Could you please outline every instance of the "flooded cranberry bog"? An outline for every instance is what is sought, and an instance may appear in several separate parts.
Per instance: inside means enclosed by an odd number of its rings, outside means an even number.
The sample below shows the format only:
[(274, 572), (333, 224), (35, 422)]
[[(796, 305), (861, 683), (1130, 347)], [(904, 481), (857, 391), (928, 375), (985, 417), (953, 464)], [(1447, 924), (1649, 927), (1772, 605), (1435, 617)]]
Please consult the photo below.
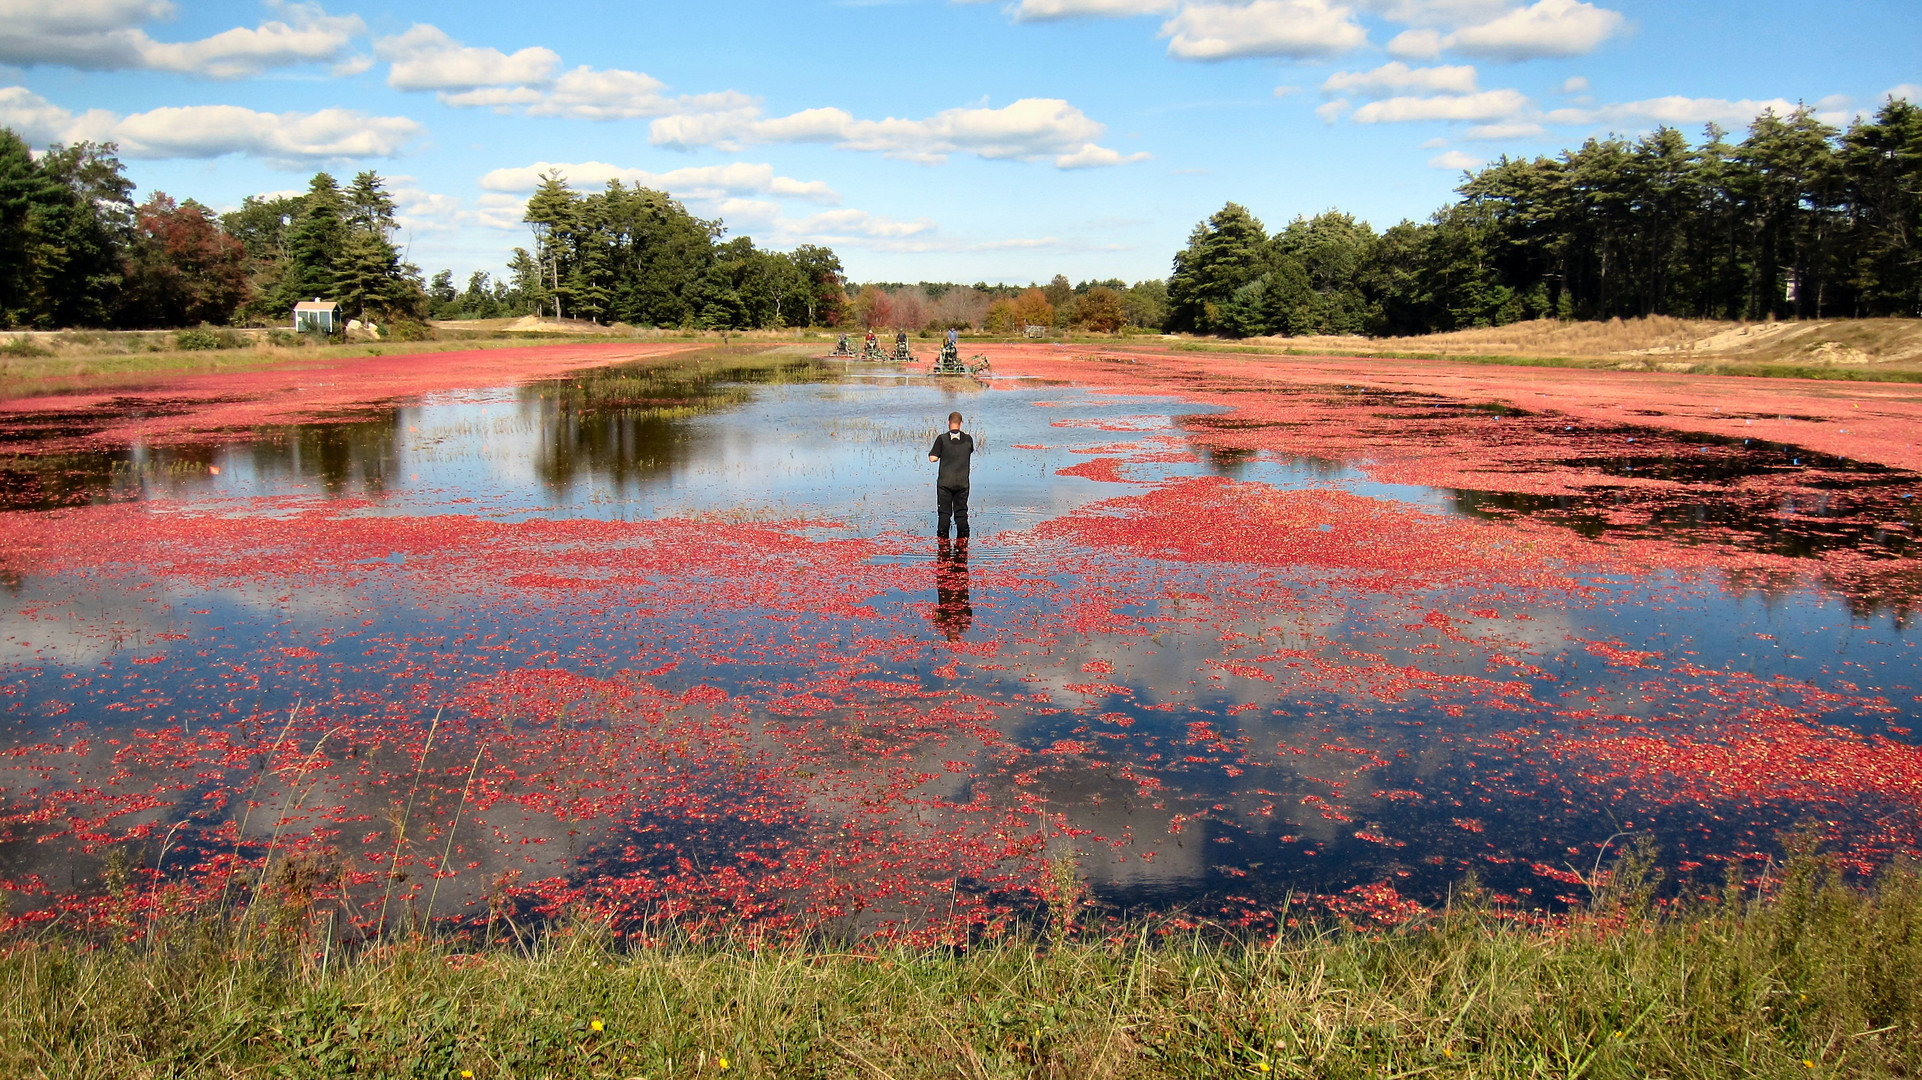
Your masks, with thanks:
[[(614, 345), (455, 353), (217, 376), (0, 403), (0, 882), (11, 927), (136, 932), (153, 916), (292, 904), (312, 932), (346, 941), (424, 925), (499, 941), (585, 915), (632, 941), (726, 933), (952, 944), (1010, 932), (1070, 893), (1086, 896), (1089, 924), (1270, 932), (1294, 918), (1389, 926), (1442, 903), (1470, 874), (1512, 911), (1547, 917), (1589, 901), (1617, 852), (1645, 838), (1658, 845), (1672, 899), (1765, 880), (1789, 830), (1809, 827), (1858, 881), (1922, 845), (1921, 667), (1915, 648), (1920, 393), (1904, 388), (1037, 346), (997, 348), (987, 383), (820, 360), (797, 348)], [(963, 549), (934, 543), (928, 442), (954, 408), (976, 437), (973, 541)]]

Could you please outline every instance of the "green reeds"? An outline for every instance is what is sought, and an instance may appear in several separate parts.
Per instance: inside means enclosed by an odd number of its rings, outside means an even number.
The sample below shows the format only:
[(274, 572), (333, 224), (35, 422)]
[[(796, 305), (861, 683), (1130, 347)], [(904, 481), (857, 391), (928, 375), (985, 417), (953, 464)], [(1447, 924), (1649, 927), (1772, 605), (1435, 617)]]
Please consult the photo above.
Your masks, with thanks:
[(1093, 938), (1056, 918), (1032, 936), (983, 943), (961, 951), (710, 942), (626, 949), (583, 919), (549, 931), (538, 945), (465, 954), (461, 944), (416, 936), (324, 957), (316, 945), (255, 932), (242, 941), (207, 923), (184, 920), (144, 945), (100, 946), (69, 940), (19, 941), (0, 961), (0, 1075), (31, 1077), (407, 1076), (412, 1077), (672, 1077), (686, 1076), (1053, 1077), (1611, 1077), (1912, 1076), (1922, 1069), (1922, 873), (1893, 867), (1866, 891), (1838, 883), (1806, 849), (1788, 861), (1765, 899), (1732, 886), (1721, 898), (1656, 915), (1633, 880), (1598, 897), (1596, 909), (1555, 925), (1528, 925), (1488, 909), (1471, 885), (1446, 909), (1397, 930), (1299, 929), (1267, 943), (1153, 929)]

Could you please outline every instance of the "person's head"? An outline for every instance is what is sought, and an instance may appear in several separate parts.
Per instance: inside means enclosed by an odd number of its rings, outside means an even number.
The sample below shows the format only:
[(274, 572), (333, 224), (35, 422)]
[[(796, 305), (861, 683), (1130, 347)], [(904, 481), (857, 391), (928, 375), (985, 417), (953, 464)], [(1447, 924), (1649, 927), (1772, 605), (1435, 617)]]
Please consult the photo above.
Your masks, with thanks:
[(956, 411), (949, 414), (948, 423), (950, 431), (958, 431), (962, 428), (963, 417), (960, 412)]

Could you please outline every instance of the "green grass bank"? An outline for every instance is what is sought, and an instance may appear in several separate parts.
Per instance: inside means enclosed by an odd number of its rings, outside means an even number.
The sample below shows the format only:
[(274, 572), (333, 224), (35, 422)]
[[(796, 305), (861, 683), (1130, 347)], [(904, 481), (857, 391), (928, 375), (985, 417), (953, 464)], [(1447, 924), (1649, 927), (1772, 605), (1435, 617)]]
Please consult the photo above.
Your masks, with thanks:
[(580, 921), (531, 945), (465, 953), (457, 943), (419, 938), (345, 955), (270, 934), (242, 936), (203, 922), (170, 927), (137, 945), (97, 946), (57, 939), (15, 941), (0, 963), (0, 1074), (19, 1077), (857, 1077), (1315, 1077), (1334, 1078), (1465, 1077), (1909, 1077), (1922, 1070), (1922, 873), (1897, 867), (1866, 891), (1835, 884), (1812, 858), (1799, 858), (1780, 871), (1766, 900), (1735, 893), (1656, 917), (1630, 889), (1561, 926), (1530, 926), (1492, 914), (1471, 899), (1391, 932), (1303, 931), (1266, 944), (1139, 931), (1095, 942), (1064, 932), (982, 944), (964, 951), (711, 943), (624, 950)]

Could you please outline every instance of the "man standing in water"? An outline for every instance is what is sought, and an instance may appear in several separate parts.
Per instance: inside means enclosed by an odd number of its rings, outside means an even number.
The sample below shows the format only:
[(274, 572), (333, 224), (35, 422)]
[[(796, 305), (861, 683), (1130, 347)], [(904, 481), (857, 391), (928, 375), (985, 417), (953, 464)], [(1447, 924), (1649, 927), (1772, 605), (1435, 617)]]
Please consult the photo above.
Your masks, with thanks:
[(962, 431), (963, 415), (958, 411), (949, 413), (949, 431), (937, 436), (929, 454), (929, 462), (939, 464), (937, 480), (937, 536), (944, 540), (948, 539), (951, 520), (956, 529), (956, 539), (965, 540), (969, 537), (968, 505), (971, 457), (974, 450), (974, 441), (970, 435)]

